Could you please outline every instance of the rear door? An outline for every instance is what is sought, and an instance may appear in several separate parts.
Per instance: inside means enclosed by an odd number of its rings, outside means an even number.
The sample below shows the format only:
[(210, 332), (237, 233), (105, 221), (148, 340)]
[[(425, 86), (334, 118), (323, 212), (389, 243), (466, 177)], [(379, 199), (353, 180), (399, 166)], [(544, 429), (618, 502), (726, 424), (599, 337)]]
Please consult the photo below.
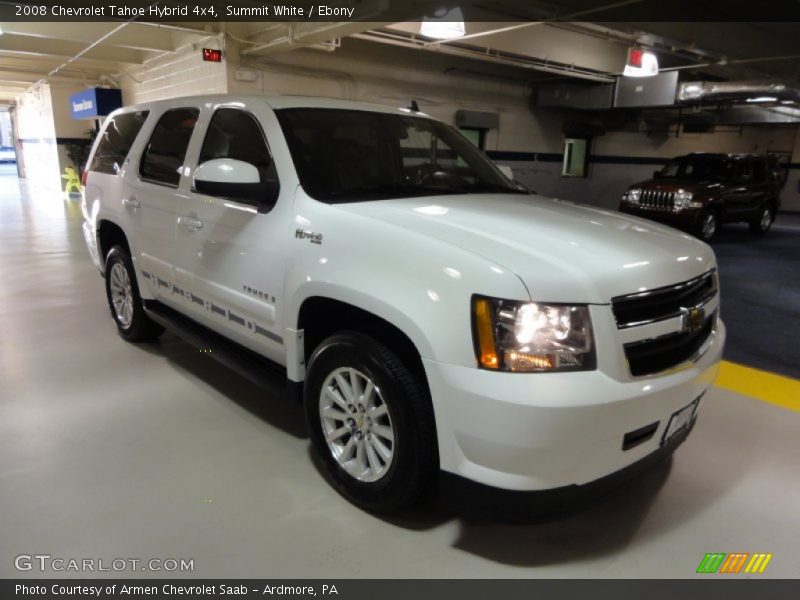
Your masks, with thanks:
[[(288, 225), (294, 190), (282, 188), (277, 203), (267, 213), (259, 213), (255, 203), (198, 193), (188, 183), (188, 188), (181, 196), (176, 229), (176, 281), (184, 293), (183, 310), (197, 321), (224, 334), (228, 337), (279, 362), (284, 360), (278, 300), (283, 297), (284, 251), (289, 234)], [(231, 159), (243, 161), (256, 166), (262, 181), (278, 180), (264, 122), (272, 122), (276, 132), (278, 125), (273, 113), (260, 102), (210, 105), (203, 117), (202, 132), (192, 146), (190, 164), (197, 165), (212, 159)]]
[(122, 201), (131, 221), (135, 223), (137, 254), (134, 258), (138, 263), (143, 280), (153, 296), (168, 304), (176, 304), (173, 298), (175, 250), (175, 224), (178, 207), (178, 190), (184, 175), (184, 163), (188, 146), (199, 115), (199, 108), (194, 106), (165, 109), (157, 118), (139, 154), (130, 166), (131, 174), (125, 178)]

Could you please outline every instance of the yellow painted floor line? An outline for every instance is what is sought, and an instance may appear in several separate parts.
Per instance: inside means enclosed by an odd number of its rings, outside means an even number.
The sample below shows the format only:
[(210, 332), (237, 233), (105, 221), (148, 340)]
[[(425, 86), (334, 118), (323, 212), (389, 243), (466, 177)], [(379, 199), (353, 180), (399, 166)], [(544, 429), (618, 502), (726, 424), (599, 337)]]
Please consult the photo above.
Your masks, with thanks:
[(719, 373), (715, 381), (715, 386), (751, 397), (785, 408), (796, 411), (800, 411), (800, 380), (752, 368), (726, 361), (722, 361)]

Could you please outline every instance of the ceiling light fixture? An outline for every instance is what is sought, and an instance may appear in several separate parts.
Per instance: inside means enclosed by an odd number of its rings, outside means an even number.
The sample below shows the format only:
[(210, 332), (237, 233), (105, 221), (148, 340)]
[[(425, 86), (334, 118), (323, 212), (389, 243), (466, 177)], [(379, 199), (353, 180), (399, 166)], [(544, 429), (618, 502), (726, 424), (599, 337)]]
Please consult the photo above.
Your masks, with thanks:
[(465, 28), (463, 14), (460, 8), (455, 8), (450, 10), (442, 9), (435, 11), (432, 17), (424, 17), (420, 27), (420, 31), (421, 35), (434, 39), (454, 39), (465, 35)]
[(658, 60), (654, 53), (640, 48), (629, 48), (626, 65), (623, 72), (623, 76), (630, 77), (649, 77), (658, 75), (659, 71)]
[(752, 103), (768, 103), (777, 102), (779, 98), (772, 96), (761, 96), (757, 97), (747, 98), (745, 102)]

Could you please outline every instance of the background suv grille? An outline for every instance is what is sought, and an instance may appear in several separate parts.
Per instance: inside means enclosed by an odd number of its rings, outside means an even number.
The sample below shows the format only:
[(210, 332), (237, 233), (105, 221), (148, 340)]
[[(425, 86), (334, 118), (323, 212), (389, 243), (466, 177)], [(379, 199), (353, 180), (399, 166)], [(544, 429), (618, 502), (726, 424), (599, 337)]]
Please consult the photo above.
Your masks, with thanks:
[(694, 332), (678, 332), (653, 339), (629, 343), (624, 345), (625, 352), (629, 365), (630, 371), (633, 376), (641, 376), (659, 372), (678, 365), (692, 358), (700, 349), (711, 334), (716, 317), (716, 312), (706, 319), (702, 327)]
[(647, 208), (665, 210), (674, 210), (674, 202), (675, 192), (658, 190), (642, 189), (639, 204), (643, 207)]
[(617, 297), (612, 300), (612, 308), (617, 324), (620, 329), (680, 316), (683, 308), (690, 308), (698, 305), (713, 297), (717, 291), (717, 279), (716, 272), (712, 271), (702, 276), (686, 282), (631, 295)]

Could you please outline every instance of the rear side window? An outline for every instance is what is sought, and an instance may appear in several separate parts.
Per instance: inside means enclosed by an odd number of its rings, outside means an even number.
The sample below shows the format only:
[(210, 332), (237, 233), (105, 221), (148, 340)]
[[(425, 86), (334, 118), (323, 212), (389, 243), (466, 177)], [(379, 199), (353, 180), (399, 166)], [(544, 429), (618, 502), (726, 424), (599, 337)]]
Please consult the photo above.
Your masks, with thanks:
[(244, 161), (257, 167), (262, 182), (274, 177), (272, 170), (272, 159), (260, 125), (252, 115), (239, 109), (221, 108), (214, 113), (211, 121), (202, 148), (198, 164), (214, 159), (226, 158)]
[(108, 174), (118, 174), (138, 134), (150, 111), (139, 111), (120, 114), (110, 119), (103, 131), (97, 145), (96, 150), (88, 170)]
[(179, 108), (167, 111), (161, 117), (155, 127), (142, 156), (140, 163), (140, 176), (144, 179), (157, 183), (173, 186), (177, 186), (180, 179), (180, 169), (183, 165), (187, 148), (199, 114), (199, 110), (195, 108)]

